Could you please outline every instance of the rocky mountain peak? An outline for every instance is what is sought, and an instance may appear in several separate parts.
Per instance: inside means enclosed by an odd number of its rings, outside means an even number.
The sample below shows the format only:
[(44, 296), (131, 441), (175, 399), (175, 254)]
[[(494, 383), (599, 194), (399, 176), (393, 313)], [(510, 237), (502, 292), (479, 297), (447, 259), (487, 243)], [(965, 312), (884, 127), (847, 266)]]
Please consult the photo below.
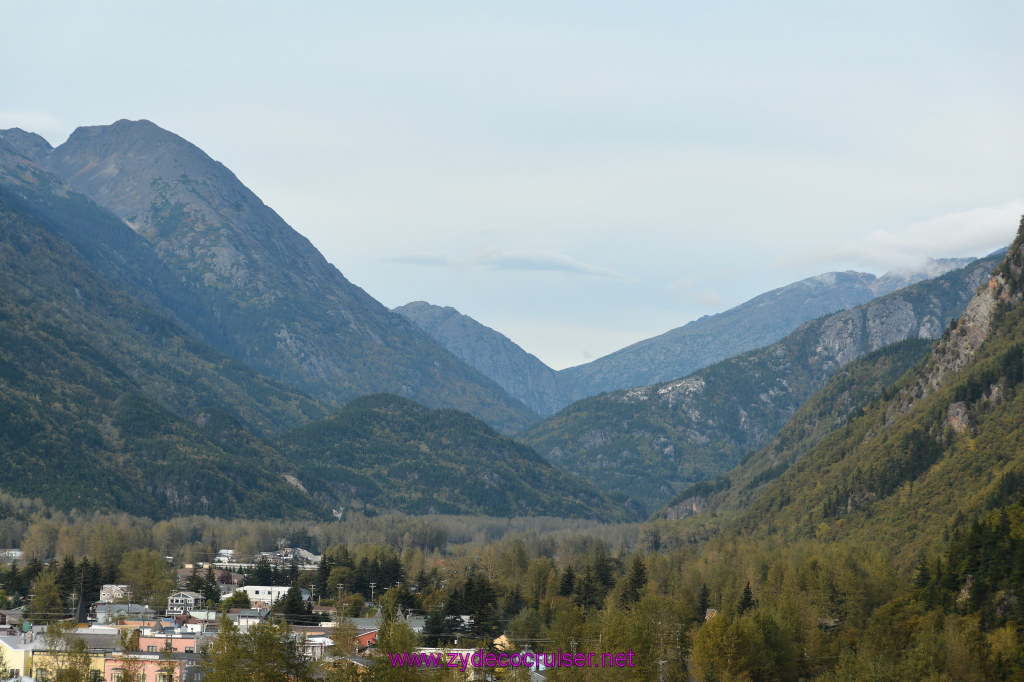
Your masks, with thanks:
[(12, 150), (32, 160), (36, 161), (45, 156), (52, 150), (52, 146), (40, 135), (17, 128), (0, 130), (0, 140)]
[[(110, 125), (78, 128), (65, 143), (41, 156), (37, 165), (56, 176), (57, 182), (38, 182), (37, 193), (64, 191), (65, 184), (120, 219), (144, 239), (136, 241), (188, 295), (172, 307), (180, 320), (221, 351), (278, 380), (330, 400), (343, 401), (365, 393), (391, 392), (435, 406), (466, 409), (507, 431), (521, 428), (537, 416), (489, 379), (457, 359), (403, 317), (395, 314), (350, 282), (303, 237), (257, 197), (234, 174), (195, 145), (149, 121), (122, 120)], [(128, 231), (114, 219), (109, 244), (117, 250), (133, 240), (114, 236), (115, 229)], [(91, 211), (81, 200), (64, 211)], [(78, 236), (95, 226), (77, 225)], [(37, 166), (22, 155), (23, 166)]]
[(193, 226), (218, 220), (216, 215), (229, 211), (239, 215), (250, 204), (263, 205), (224, 165), (215, 161), (195, 145), (147, 120), (133, 121), (121, 120), (111, 125), (82, 127), (75, 130), (66, 142), (52, 151), (44, 163), (50, 170), (67, 179), (76, 190), (92, 198), (124, 218), (137, 230), (150, 238), (162, 236), (169, 231), (169, 219), (185, 212), (194, 219)]

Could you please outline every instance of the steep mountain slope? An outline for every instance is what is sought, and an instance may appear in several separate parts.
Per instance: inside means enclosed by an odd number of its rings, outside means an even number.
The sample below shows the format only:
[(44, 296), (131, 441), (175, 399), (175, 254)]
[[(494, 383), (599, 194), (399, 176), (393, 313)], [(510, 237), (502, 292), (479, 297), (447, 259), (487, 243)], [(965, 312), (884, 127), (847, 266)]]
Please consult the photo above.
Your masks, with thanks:
[(857, 307), (806, 323), (780, 342), (726, 360), (681, 379), (656, 385), (614, 392), (579, 401), (525, 433), (522, 438), (555, 465), (592, 480), (603, 489), (629, 495), (651, 511), (662, 506), (688, 485), (720, 475), (738, 463), (743, 454), (764, 444), (825, 381), (847, 363), (868, 352), (907, 338), (938, 338), (949, 320), (959, 314), (1000, 258), (991, 256), (932, 280), (928, 280)]
[(825, 438), (768, 488), (741, 518), (741, 527), (758, 532), (778, 532), (788, 536), (813, 533), (819, 537), (875, 538), (898, 546), (905, 563), (921, 548), (934, 548), (965, 519), (976, 518), (986, 510), (1020, 499), (1024, 477), (1024, 458), (1020, 449), (1024, 432), (1024, 312), (1024, 223), (1009, 253), (960, 318), (938, 342), (920, 369), (903, 377), (890, 392), (841, 429)]
[[(532, 451), (501, 436), (473, 416), (451, 410), (434, 411), (396, 396), (358, 399), (334, 416), (314, 421), (326, 409), (302, 393), (271, 381), (187, 335), (177, 326), (111, 286), (88, 267), (73, 249), (0, 201), (0, 490), (7, 494), (36, 499), (60, 509), (119, 511), (155, 518), (200, 514), (228, 517), (330, 518), (330, 504), (356, 505), (373, 512), (394, 510), (492, 514), (502, 516), (540, 514), (609, 520), (632, 519), (631, 513), (591, 486), (551, 467)], [(283, 425), (307, 424), (268, 442), (262, 437)]]
[[(112, 125), (77, 129), (62, 146), (46, 152), (37, 139), (20, 131), (3, 131), (3, 139), (20, 153), (66, 180), (74, 188), (126, 221), (146, 240), (162, 266), (182, 283), (195, 307), (162, 297), (166, 290), (147, 291), (211, 344), (265, 374), (326, 399), (343, 401), (359, 395), (387, 390), (431, 404), (469, 410), (504, 430), (516, 430), (536, 419), (534, 414), (491, 381), (455, 358), (414, 325), (390, 311), (348, 281), (308, 242), (246, 188), (228, 169), (185, 140), (146, 121), (120, 121)], [(67, 194), (61, 187), (49, 187), (50, 193)]]
[(419, 300), (393, 309), (411, 321), (459, 358), (495, 381), (508, 393), (542, 416), (548, 416), (565, 405), (564, 390), (558, 374), (533, 355), (528, 353), (502, 334), (491, 329), (451, 307), (440, 307)]
[(392, 508), (409, 513), (469, 513), (499, 516), (547, 515), (622, 521), (635, 517), (585, 482), (552, 467), (530, 449), (496, 433), (480, 420), (453, 410), (432, 410), (397, 396), (381, 395), (352, 400), (336, 415), (281, 435), (274, 443), (296, 467), (309, 492), (326, 504), (375, 512)]
[(879, 278), (869, 273), (835, 272), (819, 275), (765, 293), (722, 313), (704, 317), (656, 337), (642, 341), (586, 364), (559, 371), (569, 392), (566, 403), (603, 392), (656, 383), (683, 376), (737, 354), (766, 346), (784, 337), (803, 323), (828, 314), (868, 302), (876, 297), (911, 284), (964, 266), (973, 259), (946, 259), (930, 262), (919, 271), (889, 273)]
[(934, 341), (923, 339), (908, 339), (869, 353), (845, 366), (829, 379), (823, 387), (802, 405), (780, 431), (762, 448), (747, 455), (740, 464), (719, 478), (694, 485), (678, 494), (659, 515), (668, 518), (684, 518), (692, 514), (714, 511), (719, 518), (738, 509), (742, 509), (759, 496), (767, 484), (780, 476), (793, 464), (824, 438), (843, 426), (848, 420), (862, 413), (864, 408), (885, 393), (891, 385), (926, 357)]
[[(289, 464), (267, 447), (224, 448), (204, 432), (202, 416), (212, 410), (229, 415), (240, 427), (258, 432), (306, 422), (324, 414), (324, 408), (306, 396), (267, 379), (187, 336), (176, 326), (110, 286), (86, 266), (74, 251), (0, 201), (0, 473), (0, 485), (7, 493), (40, 499), (61, 509), (118, 510), (157, 518), (200, 513), (227, 516), (323, 516), (324, 508), (288, 483)], [(195, 424), (181, 415), (196, 417)]]

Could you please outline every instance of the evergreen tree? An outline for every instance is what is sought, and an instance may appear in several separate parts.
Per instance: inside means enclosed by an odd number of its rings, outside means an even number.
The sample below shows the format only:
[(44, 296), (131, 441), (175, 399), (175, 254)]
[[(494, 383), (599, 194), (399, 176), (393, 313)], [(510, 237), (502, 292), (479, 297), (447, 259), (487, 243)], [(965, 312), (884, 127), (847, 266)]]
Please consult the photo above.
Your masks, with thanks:
[(572, 596), (575, 589), (575, 575), (572, 565), (569, 565), (561, 577), (559, 585), (559, 590), (558, 594), (562, 596)]
[(741, 615), (752, 608), (755, 604), (749, 581), (747, 581), (740, 601), (738, 605), (738, 611)]
[(289, 589), (284, 597), (280, 599), (273, 605), (272, 612), (284, 616), (289, 622), (296, 623), (303, 623), (307, 621), (305, 617), (311, 614), (311, 609), (302, 596), (301, 588), (294, 586)]
[(253, 569), (246, 575), (245, 583), (248, 585), (264, 585), (268, 586), (276, 584), (275, 579), (274, 571), (269, 561), (266, 557), (262, 556), (254, 563)]
[(463, 622), (460, 617), (459, 603), (462, 599), (459, 589), (454, 589), (447, 599), (437, 608), (431, 611), (426, 618), (422, 635), (423, 644), (428, 647), (441, 646), (452, 646), (456, 638), (463, 633)]
[(706, 584), (702, 584), (698, 599), (698, 620), (703, 621), (707, 612), (707, 610), (710, 606), (710, 592)]
[(595, 574), (591, 566), (587, 566), (583, 576), (576, 583), (573, 595), (573, 602), (577, 605), (585, 609), (590, 609), (599, 605), (602, 594), (602, 587)]
[(487, 577), (478, 573), (472, 566), (466, 580), (463, 590), (463, 615), (469, 615), (471, 619), (470, 632), (473, 637), (490, 640), (498, 635), (500, 628), (497, 605), (496, 594)]
[(219, 603), (220, 599), (220, 587), (217, 581), (215, 572), (211, 563), (208, 568), (200, 587), (200, 592), (206, 601), (215, 604)]
[(625, 582), (624, 588), (621, 598), (621, 605), (627, 606), (638, 601), (643, 589), (647, 583), (646, 566), (639, 555), (633, 557)]

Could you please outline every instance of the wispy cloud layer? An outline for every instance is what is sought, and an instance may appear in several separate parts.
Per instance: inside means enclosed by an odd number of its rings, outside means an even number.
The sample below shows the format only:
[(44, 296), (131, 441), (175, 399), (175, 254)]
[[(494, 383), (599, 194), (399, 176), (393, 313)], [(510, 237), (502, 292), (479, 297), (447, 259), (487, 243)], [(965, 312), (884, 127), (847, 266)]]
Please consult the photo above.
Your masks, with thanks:
[(392, 262), (438, 267), (459, 268), (479, 267), (502, 271), (547, 272), (613, 279), (626, 280), (630, 278), (612, 269), (597, 265), (585, 263), (566, 255), (553, 253), (522, 253), (506, 252), (496, 249), (487, 249), (464, 257), (458, 257), (438, 255), (423, 255), (401, 256), (387, 259)]
[(669, 284), (667, 290), (687, 304), (717, 308), (723, 306), (723, 299), (715, 288), (710, 286), (702, 287), (695, 282), (692, 277), (683, 277)]
[(1024, 201), (1015, 201), (1000, 206), (980, 208), (947, 214), (912, 224), (901, 230), (877, 230), (861, 235), (843, 238), (833, 247), (827, 245), (799, 254), (798, 259), (816, 262), (828, 259), (851, 260), (881, 270), (915, 267), (921, 264), (929, 257), (941, 257), (973, 255), (983, 255), (1007, 245), (1012, 241), (1024, 210)]

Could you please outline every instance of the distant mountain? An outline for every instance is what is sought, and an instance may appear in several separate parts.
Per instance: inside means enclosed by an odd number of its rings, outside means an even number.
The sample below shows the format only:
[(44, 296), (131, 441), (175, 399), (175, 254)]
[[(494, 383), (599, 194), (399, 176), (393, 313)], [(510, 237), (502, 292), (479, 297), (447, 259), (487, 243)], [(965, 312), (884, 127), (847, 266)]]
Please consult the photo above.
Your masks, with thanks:
[(948, 258), (936, 259), (928, 258), (923, 266), (916, 268), (890, 271), (875, 280), (871, 285), (872, 290), (876, 296), (882, 296), (920, 281), (940, 276), (950, 271), (962, 268), (972, 262), (974, 258)]
[(966, 265), (973, 259), (944, 259), (929, 262), (922, 270), (889, 273), (881, 277), (859, 272), (832, 272), (813, 277), (767, 292), (722, 313), (704, 317), (661, 335), (637, 343), (586, 364), (561, 370), (559, 376), (568, 391), (564, 404), (602, 392), (652, 384), (684, 376), (698, 369), (749, 350), (766, 346), (784, 337), (804, 322), (867, 302), (878, 296)]
[(565, 405), (565, 392), (558, 374), (533, 355), (528, 353), (505, 336), (450, 307), (441, 307), (418, 300), (394, 309), (427, 333), (449, 351), (496, 382), (508, 393), (521, 401), (539, 415), (550, 415)]
[(761, 490), (757, 498), (736, 510), (740, 514), (733, 527), (749, 533), (781, 535), (785, 538), (811, 535), (823, 539), (873, 540), (896, 547), (901, 565), (911, 564), (922, 550), (934, 551), (949, 537), (967, 537), (969, 523), (991, 510), (1019, 504), (1024, 492), (1024, 389), (1024, 219), (1019, 234), (1007, 255), (957, 320), (936, 343), (925, 361), (838, 429), (821, 439), (790, 467)]
[(620, 521), (636, 517), (589, 484), (552, 467), (532, 450), (500, 434), (472, 416), (452, 410), (432, 410), (397, 396), (381, 395), (352, 400), (338, 414), (281, 435), (274, 444), (299, 470), (298, 475), (313, 496), (331, 506), (373, 513), (394, 509), (408, 513), (483, 514), (502, 517), (540, 515)]
[(859, 306), (808, 322), (777, 343), (733, 357), (674, 381), (608, 393), (577, 402), (520, 436), (555, 465), (593, 481), (602, 489), (628, 495), (653, 512), (689, 485), (718, 476), (735, 466), (746, 452), (760, 447), (781, 428), (796, 410), (843, 366), (866, 353), (907, 338), (938, 339), (949, 320), (958, 315), (1001, 257), (994, 256), (972, 262), (968, 267), (917, 284)]
[[(140, 300), (175, 319), (218, 349), (272, 377), (327, 400), (344, 401), (365, 393), (392, 392), (429, 404), (467, 410), (506, 431), (514, 431), (537, 419), (533, 412), (507, 394), (491, 380), (461, 362), (407, 320), (391, 312), (346, 279), (308, 242), (254, 195), (228, 169), (185, 140), (147, 121), (120, 121), (112, 125), (77, 129), (65, 143), (54, 150), (37, 136), (17, 130), (0, 131), (0, 140), (21, 156), (20, 165), (38, 164), (122, 219), (146, 240), (144, 246), (103, 221), (81, 221), (82, 235), (63, 234), (98, 271), (118, 278), (115, 284), (133, 283)], [(76, 210), (94, 214), (63, 185), (34, 171), (30, 197), (12, 189), (11, 197), (29, 205), (19, 206), (50, 230), (54, 223), (68, 225)], [(103, 226), (103, 248), (88, 248), (88, 232), (94, 224)], [(142, 266), (132, 266), (138, 254)]]

